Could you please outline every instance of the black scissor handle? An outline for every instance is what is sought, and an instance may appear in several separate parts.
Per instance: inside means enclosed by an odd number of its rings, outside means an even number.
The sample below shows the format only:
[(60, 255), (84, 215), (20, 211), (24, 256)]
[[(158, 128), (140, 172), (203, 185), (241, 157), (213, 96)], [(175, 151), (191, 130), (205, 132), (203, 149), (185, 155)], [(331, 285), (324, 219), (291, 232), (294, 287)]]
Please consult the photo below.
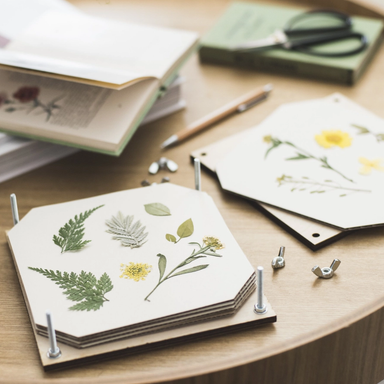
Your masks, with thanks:
[[(290, 19), (286, 24), (283, 30), (286, 35), (290, 37), (298, 36), (308, 34), (314, 34), (334, 32), (346, 30), (350, 30), (352, 26), (352, 21), (350, 16), (341, 12), (330, 10), (325, 9), (323, 10), (311, 10), (300, 14)], [(327, 27), (309, 28), (295, 28), (295, 25), (299, 22), (309, 18), (313, 15), (324, 15), (330, 18), (339, 20), (342, 22), (340, 25)]]
[[(364, 50), (368, 44), (366, 36), (360, 33), (356, 32), (344, 31), (340, 31), (342, 32), (327, 34), (322, 36), (318, 36), (310, 37), (286, 43), (283, 47), (287, 49), (295, 50), (301, 52), (317, 56), (328, 57), (343, 57), (353, 55), (358, 53)], [(360, 41), (360, 45), (356, 48), (350, 50), (338, 52), (330, 52), (318, 51), (311, 49), (312, 47), (330, 42), (338, 41), (348, 39), (357, 39)]]

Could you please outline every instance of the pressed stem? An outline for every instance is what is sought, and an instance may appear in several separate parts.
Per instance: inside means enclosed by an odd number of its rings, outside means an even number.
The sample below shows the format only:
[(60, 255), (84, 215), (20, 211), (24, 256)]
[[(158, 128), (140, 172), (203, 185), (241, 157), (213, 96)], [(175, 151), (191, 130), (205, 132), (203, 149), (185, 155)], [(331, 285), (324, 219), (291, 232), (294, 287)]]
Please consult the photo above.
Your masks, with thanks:
[(364, 192), (371, 193), (371, 191), (370, 190), (360, 189), (350, 188), (339, 186), (332, 185), (318, 182), (314, 181), (296, 180), (289, 179), (291, 180), (283, 180), (282, 183), (291, 184), (295, 184), (293, 183), (300, 184), (306, 184), (316, 186), (320, 186), (328, 188), (344, 190), (349, 191), (360, 192)]
[(283, 143), (290, 146), (294, 147), (297, 150), (301, 152), (308, 157), (321, 162), (325, 168), (329, 169), (337, 173), (345, 179), (353, 183), (355, 182), (351, 179), (350, 179), (337, 170), (330, 166), (326, 159), (317, 158), (306, 151), (304, 150), (292, 143), (284, 141)]
[(201, 247), (199, 251), (194, 252), (186, 259), (177, 266), (160, 281), (158, 283), (150, 293), (145, 297), (144, 301), (149, 301), (148, 298), (158, 287), (160, 285), (168, 279), (172, 277), (172, 273), (176, 271), (177, 269), (182, 267), (187, 264), (184, 263), (190, 258), (198, 255), (203, 253), (209, 249), (211, 247), (207, 246), (203, 248), (202, 249)]

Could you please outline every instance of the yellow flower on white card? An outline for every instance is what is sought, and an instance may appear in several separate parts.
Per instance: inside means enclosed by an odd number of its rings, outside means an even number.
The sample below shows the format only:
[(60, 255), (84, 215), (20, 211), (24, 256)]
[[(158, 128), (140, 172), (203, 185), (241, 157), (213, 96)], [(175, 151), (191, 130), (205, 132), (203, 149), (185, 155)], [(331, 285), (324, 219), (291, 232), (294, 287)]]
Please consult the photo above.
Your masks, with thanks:
[(209, 246), (211, 249), (218, 250), (225, 248), (224, 244), (217, 238), (212, 236), (205, 236), (203, 239), (203, 244), (204, 242), (205, 246)]
[(360, 168), (359, 173), (363, 175), (370, 175), (373, 169), (382, 172), (384, 172), (384, 167), (380, 164), (383, 163), (383, 159), (378, 158), (378, 159), (369, 160), (369, 159), (363, 157), (359, 157), (359, 162), (364, 166)]
[(336, 146), (343, 148), (349, 147), (352, 143), (352, 139), (350, 135), (346, 132), (339, 130), (324, 130), (321, 134), (315, 135), (315, 139), (317, 143), (321, 146), (325, 148), (330, 148)]
[(122, 273), (119, 278), (132, 279), (137, 282), (141, 280), (145, 280), (146, 276), (151, 272), (152, 266), (147, 264), (141, 263), (136, 263), (130, 262), (129, 265), (123, 264), (120, 265), (120, 269)]

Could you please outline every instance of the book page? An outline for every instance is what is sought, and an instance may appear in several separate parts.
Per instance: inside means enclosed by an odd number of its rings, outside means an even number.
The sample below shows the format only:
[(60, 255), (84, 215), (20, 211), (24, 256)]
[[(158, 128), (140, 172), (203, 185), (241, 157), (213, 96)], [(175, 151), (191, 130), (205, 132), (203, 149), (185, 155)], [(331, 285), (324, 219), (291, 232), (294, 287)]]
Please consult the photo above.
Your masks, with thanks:
[[(27, 27), (31, 25), (35, 20), (45, 12), (51, 10), (57, 10), (61, 12), (69, 12), (72, 14), (81, 11), (64, 0), (9, 0), (1, 2), (0, 23), (0, 37), (4, 38), (8, 41), (16, 39), (19, 35), (23, 33)], [(0, 38), (0, 47), (4, 46), (1, 41), (4, 41)]]
[(53, 140), (69, 142), (74, 144), (110, 150), (115, 150), (125, 138), (130, 127), (140, 115), (148, 102), (148, 100), (159, 86), (158, 81), (152, 80), (147, 80), (120, 91), (116, 91), (77, 83), (8, 71), (0, 71), (0, 127), (5, 130), (9, 129), (18, 133)]
[(6, 52), (0, 55), (0, 61), (4, 64), (10, 63), (13, 57), (20, 55), (19, 66), (22, 60), (31, 60), (34, 69), (50, 72), (70, 76), (96, 80), (108, 83), (120, 84), (130, 81), (135, 78), (154, 77), (161, 80), (169, 70), (197, 40), (197, 35), (191, 32), (111, 21), (78, 13), (74, 14), (52, 11), (45, 13), (14, 40), (6, 46)]

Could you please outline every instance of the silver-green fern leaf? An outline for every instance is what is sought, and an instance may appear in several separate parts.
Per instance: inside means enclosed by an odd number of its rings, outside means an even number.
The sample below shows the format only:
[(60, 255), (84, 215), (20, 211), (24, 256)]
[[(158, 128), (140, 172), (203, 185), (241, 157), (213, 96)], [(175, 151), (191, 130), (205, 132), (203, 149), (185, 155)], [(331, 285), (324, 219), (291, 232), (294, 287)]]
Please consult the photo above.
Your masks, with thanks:
[(59, 230), (58, 236), (54, 235), (52, 241), (61, 248), (61, 253), (68, 251), (76, 251), (81, 249), (92, 240), (83, 240), (84, 232), (84, 221), (95, 211), (105, 205), (102, 205), (97, 207), (79, 214), (81, 215), (75, 215), (74, 219), (70, 219), (68, 223), (67, 223), (61, 228)]
[(107, 220), (106, 225), (110, 228), (106, 232), (113, 234), (113, 239), (120, 240), (122, 245), (128, 247), (132, 249), (141, 247), (147, 240), (148, 232), (144, 232), (146, 227), (142, 225), (140, 221), (133, 223), (134, 217), (133, 215), (129, 215), (125, 217), (121, 212), (118, 212), (117, 216), (112, 216), (111, 220)]

